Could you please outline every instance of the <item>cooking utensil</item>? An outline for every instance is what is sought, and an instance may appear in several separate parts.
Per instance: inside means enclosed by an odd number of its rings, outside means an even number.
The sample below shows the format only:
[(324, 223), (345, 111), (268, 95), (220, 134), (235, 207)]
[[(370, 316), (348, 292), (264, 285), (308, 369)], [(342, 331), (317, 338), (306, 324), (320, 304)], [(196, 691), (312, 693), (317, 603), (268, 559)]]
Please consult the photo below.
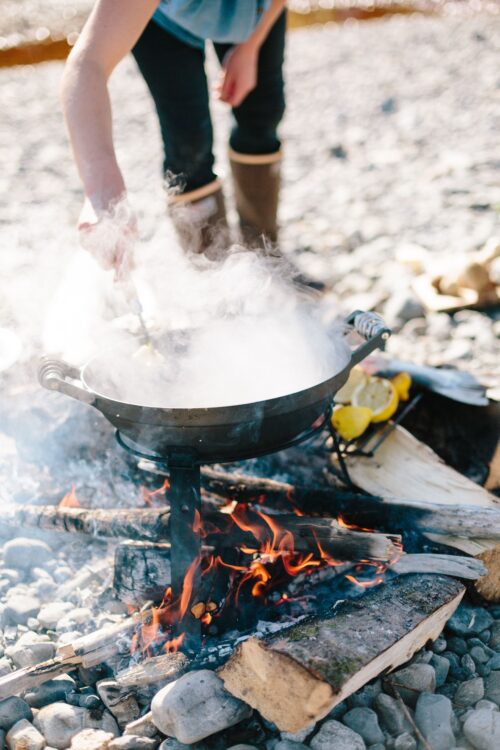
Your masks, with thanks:
[(200, 566), (201, 552), (200, 521), (201, 511), (200, 484), (200, 464), (232, 461), (273, 452), (305, 439), (321, 429), (329, 417), (334, 393), (346, 382), (351, 369), (377, 347), (382, 347), (391, 333), (378, 314), (356, 311), (346, 320), (366, 341), (353, 351), (349, 362), (342, 370), (323, 382), (298, 392), (263, 401), (225, 407), (187, 409), (146, 407), (114, 400), (99, 391), (99, 381), (94, 382), (99, 360), (92, 360), (80, 369), (58, 360), (47, 358), (40, 364), (39, 379), (43, 387), (63, 393), (86, 403), (99, 410), (116, 429), (116, 436), (120, 444), (135, 455), (168, 466), (170, 479), (169, 488), (171, 544), (171, 584), (174, 601), (180, 601), (188, 573), (191, 587), (182, 621), (177, 624), (178, 631), (183, 633), (183, 649), (197, 651), (201, 642), (201, 624), (190, 612), (197, 600), (201, 578)]
[(279, 450), (293, 442), (303, 439), (324, 424), (335, 392), (345, 383), (351, 369), (377, 347), (382, 347), (391, 333), (378, 314), (355, 311), (345, 321), (366, 339), (353, 353), (347, 366), (327, 380), (301, 391), (262, 401), (231, 406), (204, 408), (156, 408), (127, 403), (110, 398), (100, 390), (102, 384), (96, 374), (99, 370), (99, 357), (79, 369), (57, 359), (44, 359), (39, 370), (39, 380), (43, 387), (61, 392), (96, 408), (118, 430), (118, 439), (147, 458), (168, 462), (176, 453), (190, 454), (194, 462), (211, 463), (238, 460)]

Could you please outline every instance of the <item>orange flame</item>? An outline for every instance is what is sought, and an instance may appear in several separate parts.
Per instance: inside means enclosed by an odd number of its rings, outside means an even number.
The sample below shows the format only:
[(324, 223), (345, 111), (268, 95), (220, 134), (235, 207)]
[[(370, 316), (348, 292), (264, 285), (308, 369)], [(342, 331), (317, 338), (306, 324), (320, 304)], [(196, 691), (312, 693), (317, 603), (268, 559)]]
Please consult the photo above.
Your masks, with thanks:
[(141, 487), (142, 493), (142, 498), (145, 505), (149, 507), (152, 507), (154, 503), (154, 498), (161, 494), (165, 494), (170, 487), (169, 481), (166, 477), (161, 487), (160, 487), (155, 490), (150, 490), (145, 487)]
[(77, 497), (75, 485), (72, 485), (70, 492), (66, 493), (60, 502), (58, 506), (60, 508), (77, 508), (82, 507)]

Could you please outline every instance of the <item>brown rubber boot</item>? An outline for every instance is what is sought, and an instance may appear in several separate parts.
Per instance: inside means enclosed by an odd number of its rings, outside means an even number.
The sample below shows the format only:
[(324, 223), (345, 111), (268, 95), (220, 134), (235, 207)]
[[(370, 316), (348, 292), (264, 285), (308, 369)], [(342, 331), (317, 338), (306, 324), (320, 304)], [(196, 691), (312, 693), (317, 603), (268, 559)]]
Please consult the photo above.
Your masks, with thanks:
[(225, 254), (230, 244), (230, 236), (226, 216), (225, 203), (220, 180), (216, 179), (211, 183), (198, 189), (186, 193), (170, 196), (168, 200), (168, 211), (182, 247), (187, 252), (206, 255), (210, 258), (219, 258)]
[(278, 245), (278, 226), (277, 219), (280, 185), (281, 151), (264, 155), (241, 154), (230, 148), (229, 155), (234, 187), (236, 206), (239, 218), (243, 243), (251, 248), (265, 249), (266, 255), (279, 259), (280, 267), (300, 290), (310, 293), (324, 290), (325, 286), (322, 282), (310, 278), (301, 273), (294, 263), (281, 252)]
[(275, 244), (278, 238), (277, 216), (280, 185), (280, 174), (281, 152), (262, 155), (241, 154), (230, 149), (229, 156), (234, 185), (236, 206), (239, 218), (243, 242), (249, 246), (264, 245), (266, 241)]

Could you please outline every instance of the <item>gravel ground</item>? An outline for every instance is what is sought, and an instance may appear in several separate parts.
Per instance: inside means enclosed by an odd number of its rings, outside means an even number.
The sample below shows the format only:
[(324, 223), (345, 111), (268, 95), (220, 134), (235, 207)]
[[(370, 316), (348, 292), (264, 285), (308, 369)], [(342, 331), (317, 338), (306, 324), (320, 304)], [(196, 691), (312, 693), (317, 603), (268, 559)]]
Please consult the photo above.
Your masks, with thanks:
[[(331, 300), (344, 311), (377, 304), (401, 329), (391, 342), (392, 351), (417, 359), (453, 363), (487, 373), (497, 367), (499, 324), (494, 314), (423, 315), (411, 291), (412, 273), (398, 259), (423, 247), (436, 260), (473, 252), (499, 232), (498, 139), (500, 111), (498, 61), (499, 19), (479, 15), (473, 19), (397, 17), (374, 23), (304, 29), (290, 36), (287, 63), (289, 109), (283, 128), (285, 144), (282, 247), (306, 270), (332, 285)], [(50, 488), (52, 459), (67, 457), (64, 478), (80, 477), (100, 488), (111, 470), (122, 476), (115, 495), (128, 484), (125, 461), (112, 449), (99, 463), (101, 436), (90, 431), (103, 422), (75, 404), (70, 422), (62, 400), (33, 390), (33, 362), (38, 355), (45, 314), (77, 245), (74, 227), (82, 196), (66, 140), (57, 95), (62, 64), (49, 63), (36, 67), (0, 71), (4, 107), (0, 133), (0, 224), (2, 237), (0, 323), (15, 328), (22, 338), (24, 368), (14, 368), (4, 383), (2, 415), (8, 400), (12, 413), (0, 445), (1, 468), (18, 465), (10, 436), (20, 424), (17, 452), (47, 465), (45, 475), (9, 477), (25, 488), (31, 481), (34, 493)], [(432, 649), (423, 650), (399, 680), (407, 687), (409, 710), (433, 750), (494, 750), (500, 746), (500, 607), (470, 609), (467, 603)], [(3, 548), (0, 578), (2, 633), (0, 668), (6, 673), (67, 635), (117, 616), (107, 612), (108, 603), (90, 589), (70, 595), (59, 609), (54, 603), (62, 584), (73, 577), (92, 551), (75, 545), (40, 549), (29, 540)], [(311, 733), (298, 737), (281, 737), (266, 723), (244, 720), (240, 733), (219, 735), (195, 747), (222, 750), (243, 741), (262, 750), (343, 749), (416, 750), (415, 728), (404, 721), (385, 684), (378, 681), (354, 696)], [(131, 60), (123, 62), (112, 81), (117, 147), (133, 202), (139, 213), (144, 247), (166, 222), (160, 172), (161, 148), (151, 102)], [(39, 691), (27, 701), (40, 713), (33, 719), (40, 736), (32, 732), (33, 710), (26, 702), (0, 703), (0, 728), (10, 732), (9, 748), (69, 747), (69, 737), (54, 735), (54, 727), (92, 728), (118, 735), (118, 727), (104, 706), (112, 704), (95, 682), (104, 676), (93, 672)], [(224, 108), (215, 102), (218, 165), (223, 176), (228, 172), (224, 157), (228, 123)], [(110, 750), (155, 748), (162, 738), (156, 732), (149, 743), (109, 744)], [(111, 738), (92, 737), (92, 747), (106, 747)], [(167, 740), (162, 749), (183, 747)], [(31, 554), (39, 567), (26, 568)]]

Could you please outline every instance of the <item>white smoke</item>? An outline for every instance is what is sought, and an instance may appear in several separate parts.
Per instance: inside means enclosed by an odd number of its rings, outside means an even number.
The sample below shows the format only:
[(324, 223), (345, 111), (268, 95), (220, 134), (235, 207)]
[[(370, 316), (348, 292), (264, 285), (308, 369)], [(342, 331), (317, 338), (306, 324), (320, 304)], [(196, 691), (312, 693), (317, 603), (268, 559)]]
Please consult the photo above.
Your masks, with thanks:
[(102, 394), (129, 403), (168, 408), (200, 408), (255, 402), (299, 391), (326, 380), (348, 364), (349, 350), (338, 327), (333, 332), (322, 325), (320, 305), (303, 300), (286, 277), (286, 269), (275, 261), (235, 246), (223, 261), (210, 261), (202, 257), (185, 256), (172, 234), (156, 235), (137, 249), (133, 278), (154, 347), (141, 348), (139, 321), (112, 273), (101, 270), (90, 256), (83, 251), (77, 253), (61, 284), (48, 316), (44, 341), (45, 351), (58, 353), (73, 365), (84, 366), (84, 377), (90, 388)]

